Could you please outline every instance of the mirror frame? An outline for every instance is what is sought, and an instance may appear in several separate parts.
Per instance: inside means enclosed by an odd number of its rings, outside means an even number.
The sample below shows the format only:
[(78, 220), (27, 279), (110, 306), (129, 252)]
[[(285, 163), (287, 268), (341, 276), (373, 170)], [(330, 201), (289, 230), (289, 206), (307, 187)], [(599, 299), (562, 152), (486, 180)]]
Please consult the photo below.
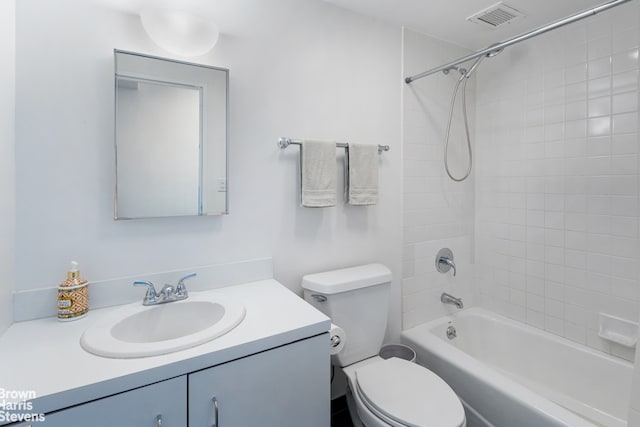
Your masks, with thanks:
[[(229, 120), (229, 69), (167, 58), (118, 49), (114, 49), (114, 146), (115, 158), (114, 221), (144, 219), (190, 217), (214, 216), (229, 215), (229, 210)], [(165, 84), (175, 86), (187, 86), (199, 89), (201, 94), (200, 106), (200, 144), (199, 151), (200, 155), (199, 164), (198, 213), (193, 215), (172, 215), (127, 217), (118, 215), (118, 154), (117, 141), (118, 87), (118, 78), (128, 79), (157, 84)], [(225, 127), (225, 155), (224, 159), (225, 165), (225, 194), (224, 199), (225, 203), (224, 210), (203, 212), (203, 167), (204, 131), (206, 119), (204, 115), (204, 97), (205, 87), (201, 85), (186, 84), (182, 82), (173, 81), (156, 76), (152, 78), (148, 76), (137, 76), (126, 73), (118, 74), (118, 54), (123, 54), (178, 64), (208, 69), (223, 72), (225, 77), (225, 117), (224, 121)]]

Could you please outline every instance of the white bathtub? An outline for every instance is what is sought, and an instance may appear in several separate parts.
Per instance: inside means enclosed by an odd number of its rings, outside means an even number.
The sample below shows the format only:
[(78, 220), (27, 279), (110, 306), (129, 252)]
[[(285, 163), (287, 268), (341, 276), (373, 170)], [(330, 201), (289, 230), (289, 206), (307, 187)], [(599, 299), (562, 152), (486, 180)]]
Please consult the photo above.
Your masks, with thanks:
[[(470, 426), (522, 427), (565, 426), (575, 427), (590, 426), (622, 427), (627, 425), (633, 367), (631, 363), (607, 355), (548, 333), (479, 308), (472, 308), (450, 316), (417, 326), (402, 333), (402, 341), (416, 350), (418, 362), (440, 375), (457, 393), (465, 405)], [(449, 326), (455, 326), (457, 337), (449, 341), (445, 332)]]

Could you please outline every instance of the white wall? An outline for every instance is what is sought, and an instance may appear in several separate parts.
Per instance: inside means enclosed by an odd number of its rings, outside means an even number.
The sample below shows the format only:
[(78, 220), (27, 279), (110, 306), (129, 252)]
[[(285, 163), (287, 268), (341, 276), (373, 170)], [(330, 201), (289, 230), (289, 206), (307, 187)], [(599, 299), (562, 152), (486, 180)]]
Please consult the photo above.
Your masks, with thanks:
[(14, 257), (15, 241), (15, 128), (14, 124), (15, 108), (15, 0), (0, 1), (0, 55), (2, 62), (0, 69), (0, 200), (0, 256), (0, 311), (0, 334), (9, 326), (12, 320), (12, 296), (15, 276)]
[[(399, 276), (401, 271), (400, 116), (400, 30), (314, 0), (224, 0), (208, 6), (215, 9), (222, 36), (212, 53), (193, 60), (230, 69), (230, 115), (229, 216), (114, 222), (112, 216), (114, 177), (113, 122), (113, 48), (169, 57), (147, 38), (136, 16), (110, 10), (88, 2), (21, 0), (17, 5), (17, 277), (16, 290), (55, 286), (63, 278), (69, 259), (78, 259), (84, 277), (94, 280), (208, 264), (217, 264), (273, 255), (276, 278), (297, 292), (302, 274), (369, 262), (382, 262), (390, 266), (395, 278), (390, 330), (397, 336), (399, 329)], [(330, 139), (375, 144), (390, 144), (391, 150), (382, 156), (380, 174), (380, 203), (374, 207), (339, 207), (326, 209), (305, 209), (298, 207), (298, 147), (280, 151), (275, 144), (280, 136)]]
[[(640, 426), (640, 356), (640, 352), (637, 351), (635, 357), (630, 404), (628, 423), (628, 427), (635, 427)], [(638, 335), (640, 339), (640, 331), (638, 331)]]
[(640, 292), (640, 230), (638, 114), (638, 89), (639, 3), (632, 2), (614, 10), (522, 43), (483, 63), (478, 72), (477, 115), (477, 199), (476, 248), (480, 303), (506, 315), (591, 347), (631, 360), (634, 352), (598, 338), (598, 312), (637, 321)]
[[(628, 427), (635, 427), (640, 426), (640, 356), (640, 351), (636, 351), (636, 357), (634, 362), (633, 377), (631, 389), (631, 404), (629, 410)], [(640, 331), (638, 331), (638, 338), (640, 338)]]
[[(444, 145), (451, 95), (459, 75), (455, 70), (448, 75), (439, 73), (403, 86), (403, 172), (404, 192), (403, 211), (404, 217), (403, 240), (403, 328), (408, 328), (448, 313), (453, 308), (440, 303), (441, 292), (448, 292), (463, 299), (466, 305), (471, 305), (473, 296), (473, 270), (474, 174), (465, 181), (456, 184), (446, 176), (443, 161)], [(470, 52), (455, 45), (405, 29), (403, 40), (403, 76), (411, 76), (465, 55)], [(449, 151), (451, 168), (455, 176), (461, 176), (466, 170), (467, 155), (462, 123), (460, 90), (458, 95)], [(435, 270), (435, 258), (439, 248), (448, 247), (453, 251), (458, 272), (455, 278), (451, 273), (444, 275)], [(467, 101), (471, 131), (474, 124), (475, 89), (472, 78), (467, 89)]]

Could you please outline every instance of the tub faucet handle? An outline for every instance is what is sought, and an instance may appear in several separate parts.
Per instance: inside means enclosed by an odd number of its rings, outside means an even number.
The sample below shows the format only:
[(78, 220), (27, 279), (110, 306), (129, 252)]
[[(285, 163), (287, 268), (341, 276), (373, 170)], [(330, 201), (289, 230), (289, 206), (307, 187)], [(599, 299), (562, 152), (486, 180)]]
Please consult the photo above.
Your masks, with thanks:
[(455, 278), (456, 274), (456, 266), (454, 262), (450, 259), (446, 258), (440, 258), (439, 260), (439, 264), (444, 264), (448, 265), (450, 269), (453, 269), (453, 275)]
[(453, 276), (456, 277), (456, 266), (454, 262), (454, 258), (453, 253), (449, 248), (443, 248), (437, 253), (436, 258), (436, 263), (435, 261), (437, 271), (441, 273), (447, 273), (451, 269), (453, 269)]

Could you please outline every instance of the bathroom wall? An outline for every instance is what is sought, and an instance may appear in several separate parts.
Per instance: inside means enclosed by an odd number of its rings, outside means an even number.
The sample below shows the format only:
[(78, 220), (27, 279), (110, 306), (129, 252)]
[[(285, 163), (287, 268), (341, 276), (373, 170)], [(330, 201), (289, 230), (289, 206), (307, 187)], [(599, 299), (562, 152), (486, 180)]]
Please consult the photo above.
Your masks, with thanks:
[[(640, 367), (640, 352), (636, 352), (634, 366), (630, 404), (629, 416), (628, 421), (628, 426), (634, 427), (640, 425), (640, 369), (637, 368)], [(640, 330), (638, 335), (640, 339)]]
[[(403, 212), (404, 216), (403, 239), (403, 274), (402, 297), (403, 329), (449, 313), (453, 308), (440, 303), (441, 292), (448, 292), (464, 299), (466, 304), (473, 304), (473, 246), (474, 220), (474, 176), (458, 184), (446, 177), (443, 160), (445, 135), (451, 97), (459, 72), (453, 71), (447, 75), (440, 73), (403, 85), (402, 119), (403, 139)], [(403, 76), (414, 75), (470, 53), (466, 49), (405, 29), (403, 33)], [(467, 163), (466, 141), (463, 134), (460, 91), (457, 100), (449, 152), (451, 169), (455, 176), (464, 175)], [(457, 275), (438, 273), (435, 268), (435, 258), (438, 250), (444, 247), (452, 248), (457, 266)], [(473, 132), (475, 95), (474, 82), (471, 78), (467, 91), (469, 123)]]
[[(399, 332), (401, 253), (400, 130), (400, 29), (351, 13), (318, 0), (227, 0), (205, 3), (217, 20), (222, 34), (213, 52), (190, 61), (230, 68), (229, 216), (113, 222), (114, 155), (113, 142), (113, 48), (177, 58), (159, 49), (146, 36), (137, 17), (129, 11), (115, 10), (104, 4), (126, 6), (140, 2), (20, 0), (17, 5), (17, 265), (17, 291), (54, 286), (64, 278), (69, 259), (78, 259), (84, 277), (96, 280), (273, 256), (276, 279), (297, 292), (302, 274), (370, 262), (384, 262), (394, 271), (394, 282), (390, 332)], [(370, 207), (346, 207), (341, 200), (336, 208), (306, 209), (299, 207), (298, 148), (278, 149), (276, 143), (280, 136), (324, 139), (390, 145), (392, 149), (380, 156), (380, 204)], [(342, 150), (336, 150), (338, 162), (342, 167)]]
[(479, 303), (508, 316), (602, 351), (633, 361), (633, 353), (630, 349), (605, 341), (598, 336), (598, 318), (600, 312), (635, 321), (639, 318), (640, 232), (638, 113), (638, 87), (639, 3), (633, 2), (610, 11), (517, 45), (484, 62), (479, 71), (477, 96), (476, 245)]
[(3, 279), (0, 283), (0, 334), (8, 327), (12, 319), (12, 294), (14, 285), (15, 209), (15, 136), (14, 128), (15, 102), (15, 0), (0, 1), (0, 55), (2, 62), (0, 69), (0, 197), (1, 201), (0, 206), (0, 275)]

